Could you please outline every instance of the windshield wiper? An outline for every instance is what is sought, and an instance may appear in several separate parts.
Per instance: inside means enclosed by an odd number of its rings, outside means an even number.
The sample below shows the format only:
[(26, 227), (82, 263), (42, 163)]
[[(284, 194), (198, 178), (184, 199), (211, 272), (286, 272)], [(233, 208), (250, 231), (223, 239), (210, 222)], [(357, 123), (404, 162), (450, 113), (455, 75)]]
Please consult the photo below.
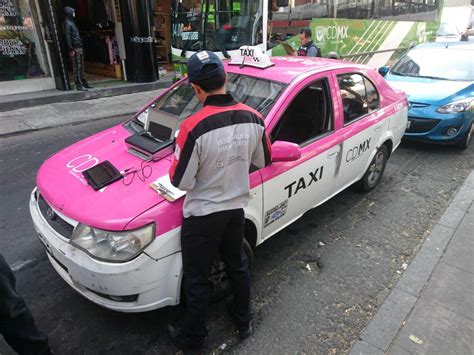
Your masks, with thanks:
[(395, 71), (391, 71), (390, 74), (392, 74), (400, 76), (409, 76), (409, 75), (399, 72)]
[(434, 76), (430, 76), (418, 75), (415, 77), (425, 78), (437, 80), (450, 80), (447, 78), (440, 77)]

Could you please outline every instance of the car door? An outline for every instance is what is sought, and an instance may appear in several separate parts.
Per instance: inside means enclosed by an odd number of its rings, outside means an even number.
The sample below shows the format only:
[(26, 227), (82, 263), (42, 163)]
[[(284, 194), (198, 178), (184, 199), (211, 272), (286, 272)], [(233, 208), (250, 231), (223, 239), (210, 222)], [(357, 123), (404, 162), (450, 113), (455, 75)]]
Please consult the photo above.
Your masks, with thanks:
[(366, 170), (376, 148), (377, 143), (381, 133), (388, 128), (386, 121), (380, 121), (381, 113), (379, 109), (379, 95), (374, 84), (361, 72), (340, 72), (336, 74), (336, 81), (339, 93), (338, 97), (340, 101), (340, 115), (343, 119), (342, 127), (340, 131), (344, 138), (342, 146), (341, 164), (336, 181), (335, 190), (337, 192), (342, 190), (362, 177)]
[(301, 157), (295, 161), (275, 162), (260, 170), (263, 182), (263, 208), (262, 239), (266, 239), (299, 217), (305, 212), (323, 202), (332, 195), (337, 164), (340, 148), (341, 138), (335, 129), (334, 122), (334, 107), (337, 106), (331, 90), (334, 86), (333, 77), (320, 75), (305, 80), (288, 94), (287, 99), (288, 104), (282, 108), (276, 116), (278, 120), (270, 122), (269, 131), (273, 144), (277, 141), (284, 141), (298, 144), (301, 150)]

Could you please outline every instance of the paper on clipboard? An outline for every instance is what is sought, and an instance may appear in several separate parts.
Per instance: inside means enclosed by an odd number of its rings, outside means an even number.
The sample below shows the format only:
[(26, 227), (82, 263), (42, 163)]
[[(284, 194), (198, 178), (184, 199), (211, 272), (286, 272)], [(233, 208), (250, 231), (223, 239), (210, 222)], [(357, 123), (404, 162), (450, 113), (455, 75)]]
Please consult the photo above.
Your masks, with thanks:
[(296, 50), (289, 44), (285, 42), (281, 42), (280, 44), (282, 45), (288, 55), (291, 55), (295, 54)]
[(186, 194), (186, 192), (177, 188), (172, 185), (168, 173), (166, 175), (156, 180), (150, 184), (151, 188), (156, 191), (168, 201), (173, 202), (180, 198)]

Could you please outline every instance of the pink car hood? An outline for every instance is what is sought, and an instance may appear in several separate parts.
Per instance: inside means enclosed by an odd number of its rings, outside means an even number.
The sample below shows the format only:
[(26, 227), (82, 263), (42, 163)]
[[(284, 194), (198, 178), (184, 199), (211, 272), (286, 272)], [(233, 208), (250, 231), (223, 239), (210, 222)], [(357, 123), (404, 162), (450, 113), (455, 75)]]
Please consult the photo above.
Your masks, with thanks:
[[(167, 173), (171, 162), (171, 156), (164, 158), (157, 162), (146, 163), (142, 160), (128, 153), (124, 139), (132, 134), (123, 127), (118, 125), (80, 141), (51, 156), (41, 167), (37, 176), (37, 185), (41, 194), (52, 207), (67, 217), (87, 225), (106, 230), (123, 230), (132, 219), (164, 200), (159, 194), (149, 187), (150, 183)], [(136, 176), (129, 175), (124, 179), (114, 182), (100, 191), (94, 191), (82, 175), (82, 171), (86, 170), (96, 164), (108, 160), (120, 171), (131, 168), (140, 168), (142, 163), (152, 168), (151, 175), (143, 182)], [(150, 168), (145, 168), (144, 172), (149, 174)], [(123, 182), (131, 184), (126, 186)]]

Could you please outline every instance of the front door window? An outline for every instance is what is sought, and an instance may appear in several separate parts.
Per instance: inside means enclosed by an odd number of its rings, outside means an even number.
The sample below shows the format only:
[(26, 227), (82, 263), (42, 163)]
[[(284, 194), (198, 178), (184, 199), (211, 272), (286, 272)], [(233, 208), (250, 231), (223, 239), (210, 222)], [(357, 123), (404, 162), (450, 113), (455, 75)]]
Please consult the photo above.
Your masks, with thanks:
[(275, 128), (272, 132), (273, 141), (281, 140), (296, 143), (302, 146), (311, 141), (332, 131), (333, 129), (332, 107), (328, 87), (327, 79), (322, 79), (312, 83), (299, 92), (286, 110), (284, 114)]

